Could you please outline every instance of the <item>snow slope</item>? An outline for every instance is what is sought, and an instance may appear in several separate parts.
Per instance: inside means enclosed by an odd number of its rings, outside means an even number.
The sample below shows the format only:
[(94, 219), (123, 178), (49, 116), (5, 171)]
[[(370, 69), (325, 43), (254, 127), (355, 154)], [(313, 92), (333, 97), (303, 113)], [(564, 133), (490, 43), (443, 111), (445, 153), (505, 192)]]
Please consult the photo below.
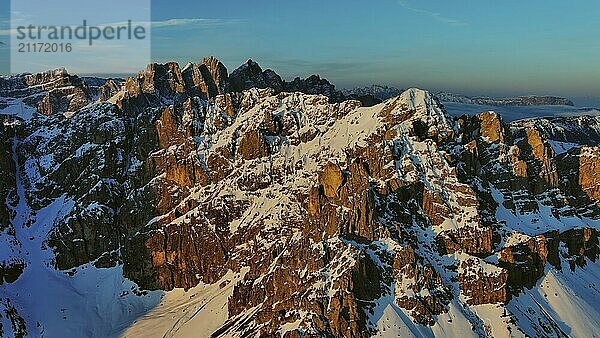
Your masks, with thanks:
[[(0, 260), (18, 259), (24, 261), (26, 266), (21, 276), (13, 283), (5, 283), (0, 286), (1, 295), (10, 299), (11, 305), (17, 308), (19, 313), (29, 324), (37, 323), (27, 328), (36, 330), (28, 333), (32, 337), (116, 337), (135, 320), (157, 304), (162, 296), (162, 291), (148, 292), (137, 295), (138, 289), (134, 283), (124, 278), (121, 266), (108, 269), (97, 269), (92, 262), (79, 267), (70, 273), (55, 270), (53, 266), (53, 254), (46, 244), (49, 231), (53, 229), (56, 220), (68, 213), (74, 205), (68, 197), (63, 196), (55, 200), (48, 206), (34, 213), (26, 203), (24, 180), (30, 181), (35, 176), (35, 172), (22, 172), (17, 168), (17, 185), (18, 203), (14, 209), (16, 215), (12, 221), (15, 231), (14, 240), (5, 233), (0, 238), (4, 242), (0, 248)], [(4, 327), (11, 327), (7, 317), (0, 318)], [(15, 139), (14, 153), (17, 140)]]
[[(508, 309), (515, 317), (520, 328), (530, 336), (563, 337), (600, 337), (598, 329), (600, 325), (600, 309), (597, 305), (600, 301), (600, 262), (592, 262), (588, 260), (585, 268), (572, 271), (568, 268), (568, 264), (564, 261), (562, 272), (551, 267), (533, 289), (525, 291), (508, 304)], [(537, 321), (541, 324), (537, 326), (531, 325), (531, 321)]]

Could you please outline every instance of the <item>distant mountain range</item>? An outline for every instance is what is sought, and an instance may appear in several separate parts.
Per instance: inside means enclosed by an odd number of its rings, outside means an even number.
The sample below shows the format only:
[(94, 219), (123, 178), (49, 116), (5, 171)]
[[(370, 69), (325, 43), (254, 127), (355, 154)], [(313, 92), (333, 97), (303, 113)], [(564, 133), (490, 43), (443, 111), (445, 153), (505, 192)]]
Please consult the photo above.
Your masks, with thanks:
[(401, 94), (403, 90), (395, 87), (391, 87), (382, 85), (370, 85), (372, 86), (357, 87), (350, 89), (342, 89), (342, 93), (347, 96), (366, 96), (371, 95), (376, 98), (383, 101), (392, 97), (395, 97)]
[[(472, 97), (464, 95), (447, 92), (439, 92), (434, 95), (442, 102), (451, 102), (469, 104), (500, 106), (523, 106), (546, 105), (553, 105), (574, 106), (573, 102), (566, 98), (551, 96), (541, 96), (535, 95), (504, 98), (482, 97)], [(381, 85), (370, 85), (372, 86), (357, 87), (350, 89), (342, 89), (342, 93), (347, 97), (361, 97), (372, 96), (377, 99), (383, 101), (390, 98), (395, 97), (402, 93), (403, 89)]]
[(482, 105), (503, 106), (521, 106), (544, 105), (554, 105), (575, 106), (571, 100), (565, 98), (552, 96), (538, 96), (534, 95), (528, 96), (522, 96), (510, 98), (473, 97), (445, 92), (440, 92), (435, 95), (443, 102), (451, 102)]

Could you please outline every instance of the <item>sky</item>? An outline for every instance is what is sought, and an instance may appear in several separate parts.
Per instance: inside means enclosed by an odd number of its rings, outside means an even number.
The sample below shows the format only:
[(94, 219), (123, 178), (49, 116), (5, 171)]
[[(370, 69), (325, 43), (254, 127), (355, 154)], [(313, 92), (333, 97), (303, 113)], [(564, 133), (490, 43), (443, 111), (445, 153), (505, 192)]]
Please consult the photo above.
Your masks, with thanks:
[(476, 0), (382, 0), (370, 2), (349, 0), (306, 0), (302, 1), (232, 0), (210, 1), (152, 0), (152, 59), (157, 62), (176, 61), (182, 64), (199, 61), (204, 56), (215, 55), (232, 71), (250, 57), (264, 68), (271, 68), (287, 79), (317, 73), (342, 88), (374, 84), (444, 90), (470, 95), (505, 96), (527, 94), (544, 94), (570, 97), (582, 103), (600, 103), (600, 0), (551, 1), (547, 0)]
[[(141, 39), (133, 38), (133, 27), (140, 27), (150, 32), (151, 22), (151, 0), (108, 0), (96, 1), (66, 0), (11, 0), (10, 5), (10, 25), (7, 32), (11, 40), (10, 69), (11, 73), (39, 72), (64, 66), (71, 73), (82, 75), (117, 74), (134, 74), (151, 62), (151, 35), (144, 33)], [(100, 33), (107, 25), (112, 29), (112, 39), (99, 39), (88, 29), (92, 27)], [(68, 27), (82, 38), (68, 38), (69, 33), (60, 33), (63, 27)], [(119, 39), (115, 39), (115, 30), (119, 27), (125, 28)], [(50, 36), (48, 27), (57, 28), (56, 39)], [(63, 45), (70, 44), (69, 50), (65, 51)], [(130, 21), (132, 29), (129, 34), (127, 28)], [(46, 44), (54, 46), (54, 52)], [(58, 38), (63, 34), (67, 38)], [(27, 29), (31, 25), (35, 29)], [(38, 46), (42, 44), (41, 51)]]

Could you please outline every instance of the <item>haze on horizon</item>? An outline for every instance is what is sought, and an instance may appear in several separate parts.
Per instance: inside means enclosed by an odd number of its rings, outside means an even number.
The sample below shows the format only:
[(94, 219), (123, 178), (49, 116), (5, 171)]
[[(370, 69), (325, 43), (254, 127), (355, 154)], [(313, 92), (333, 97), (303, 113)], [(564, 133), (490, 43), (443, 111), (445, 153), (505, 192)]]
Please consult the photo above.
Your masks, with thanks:
[(581, 104), (600, 104), (600, 69), (597, 65), (600, 58), (600, 21), (596, 18), (600, 10), (600, 2), (593, 0), (576, 0), (568, 2), (534, 0), (526, 1), (508, 0), (500, 2), (461, 0), (450, 1), (382, 0), (375, 4), (354, 0), (306, 1), (300, 2), (263, 0), (249, 1), (236, 0), (195, 2), (183, 0), (160, 1), (152, 0), (152, 45), (153, 61), (160, 62), (174, 60), (182, 64), (214, 54), (231, 71), (251, 57), (264, 68), (271, 68), (287, 79), (318, 73), (340, 88), (377, 84), (405, 87), (415, 86), (432, 90), (446, 90), (469, 95), (509, 96), (531, 94), (566, 96)]
[(596, 19), (600, 10), (600, 2), (591, 0), (564, 2), (539, 0), (490, 2), (462, 0), (448, 1), (382, 0), (375, 5), (364, 1), (314, 1), (292, 2), (260, 0), (255, 1), (196, 2), (175, 0), (167, 2), (154, 1), (153, 20), (163, 22), (163, 27), (154, 30), (154, 57), (161, 61), (173, 59), (184, 63), (208, 55), (218, 56), (231, 71), (250, 57), (264, 67), (272, 68), (286, 78), (318, 73), (340, 87), (375, 84), (385, 84), (403, 87), (417, 86), (435, 90), (450, 90), (467, 94), (494, 94), (498, 95), (547, 94), (575, 97), (600, 98), (600, 68), (596, 65), (600, 56), (600, 22)]

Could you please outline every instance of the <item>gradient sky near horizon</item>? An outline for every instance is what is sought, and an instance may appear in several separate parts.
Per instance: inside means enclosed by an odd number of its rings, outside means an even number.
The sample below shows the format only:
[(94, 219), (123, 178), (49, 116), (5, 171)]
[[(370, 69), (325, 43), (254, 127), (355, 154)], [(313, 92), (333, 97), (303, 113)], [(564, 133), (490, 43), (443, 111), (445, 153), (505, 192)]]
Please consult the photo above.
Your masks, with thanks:
[(197, 62), (202, 56), (214, 55), (224, 62), (230, 71), (251, 57), (265, 68), (272, 68), (287, 79), (318, 73), (340, 87), (350, 87), (375, 83), (403, 87), (415, 86), (435, 90), (447, 90), (470, 95), (486, 95), (549, 94), (600, 102), (600, 0), (553, 1), (531, 0), (478, 1), (474, 0), (380, 0), (375, 3), (349, 0), (307, 0), (303, 1), (241, 0), (207, 1), (172, 0), (168, 1), (154, 0), (152, 4), (152, 49), (154, 62), (174, 60), (184, 64), (189, 61)]

